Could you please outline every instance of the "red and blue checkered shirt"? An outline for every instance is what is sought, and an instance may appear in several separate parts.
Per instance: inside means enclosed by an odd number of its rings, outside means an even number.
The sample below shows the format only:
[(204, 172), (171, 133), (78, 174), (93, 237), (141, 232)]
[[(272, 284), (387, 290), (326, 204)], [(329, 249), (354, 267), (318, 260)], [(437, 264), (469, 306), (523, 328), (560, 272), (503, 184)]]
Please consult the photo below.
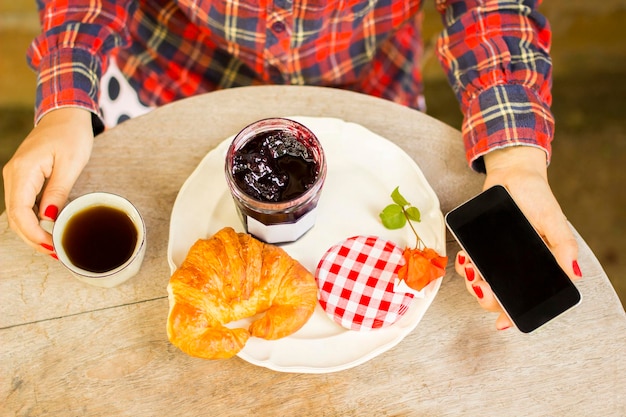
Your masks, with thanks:
[[(60, 0), (54, 1), (38, 0), (42, 31), (28, 50), (29, 63), (38, 73), (36, 120), (50, 110), (65, 106), (81, 106), (98, 115), (99, 80), (113, 54), (143, 103), (154, 107), (188, 96), (218, 89), (247, 85), (270, 84), (321, 85), (349, 89), (419, 108), (422, 91), (420, 60), (422, 54), (421, 23), (421, 0), (233, 0), (226, 1), (190, 0)], [(549, 154), (555, 124), (551, 112), (551, 62), (549, 56), (551, 33), (548, 22), (536, 9), (541, 0), (475, 0), (471, 1), (437, 0), (437, 9), (441, 13), (445, 28), (437, 42), (438, 57), (459, 100), (464, 117), (462, 129), (468, 162), (477, 170), (484, 170), (481, 156), (495, 148), (521, 144), (542, 147)]]

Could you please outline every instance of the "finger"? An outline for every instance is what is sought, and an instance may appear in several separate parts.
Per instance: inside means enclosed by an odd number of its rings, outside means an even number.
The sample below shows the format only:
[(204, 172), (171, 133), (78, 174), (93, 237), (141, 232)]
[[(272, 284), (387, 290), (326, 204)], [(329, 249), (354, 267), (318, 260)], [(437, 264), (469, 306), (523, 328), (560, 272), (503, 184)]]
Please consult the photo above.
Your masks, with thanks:
[[(50, 178), (42, 193), (39, 206), (39, 215), (41, 219), (55, 221), (60, 211), (65, 205), (75, 180), (71, 178), (59, 178), (59, 175), (53, 174)], [(60, 170), (58, 167), (56, 172)]]
[(500, 305), (496, 299), (488, 283), (482, 279), (480, 275), (472, 265), (468, 265), (465, 269), (466, 277), (465, 281), (468, 292), (476, 298), (480, 306), (485, 310), (491, 312), (501, 312), (503, 311)]
[(455, 269), (457, 273), (463, 277), (465, 277), (465, 273), (464, 269), (465, 265), (469, 262), (469, 259), (466, 253), (462, 250), (460, 250), (457, 254), (455, 260)]
[(59, 211), (66, 203), (72, 189), (80, 174), (86, 165), (88, 160), (91, 147), (88, 145), (86, 152), (60, 152), (55, 154), (54, 159), (54, 169), (51, 173), (40, 200), (40, 217), (44, 219), (55, 220)]
[(54, 253), (54, 249), (51, 235), (41, 228), (38, 220), (32, 208), (17, 208), (7, 209), (7, 216), (10, 228), (15, 231), (18, 236), (34, 249), (40, 252), (48, 254)]
[(459, 251), (457, 254), (455, 264), (455, 269), (458, 274), (465, 278), (466, 285), (474, 281), (476, 277), (476, 271), (470, 259), (469, 259), (464, 251)]
[(53, 251), (51, 236), (39, 226), (39, 220), (33, 209), (37, 195), (45, 179), (42, 172), (29, 166), (25, 169), (20, 165), (30, 165), (21, 162), (21, 158), (13, 158), (5, 167), (3, 171), (5, 182), (5, 200), (8, 223), (12, 230), (30, 246), (43, 253), (49, 253)]
[(455, 262), (455, 269), (458, 274), (465, 278), (465, 284), (469, 292), (473, 295), (473, 291), (471, 288), (472, 283), (474, 283), (476, 279), (482, 280), (482, 278), (474, 267), (472, 262), (464, 251), (458, 251)]
[(505, 330), (514, 326), (513, 322), (510, 319), (503, 311), (498, 317), (496, 320), (496, 328), (499, 330)]
[(577, 260), (578, 254), (578, 247), (577, 242), (569, 225), (565, 217), (561, 216), (545, 223), (543, 230), (544, 238), (562, 269), (563, 269), (572, 280), (576, 280), (582, 278), (582, 273)]
[(465, 278), (466, 287), (469, 293), (476, 298), (480, 306), (487, 311), (500, 313), (496, 321), (496, 328), (499, 330), (504, 330), (513, 326), (512, 322), (504, 312), (501, 306), (495, 297), (490, 287), (475, 268), (470, 260), (464, 251), (459, 251), (456, 256), (455, 267), (457, 273)]

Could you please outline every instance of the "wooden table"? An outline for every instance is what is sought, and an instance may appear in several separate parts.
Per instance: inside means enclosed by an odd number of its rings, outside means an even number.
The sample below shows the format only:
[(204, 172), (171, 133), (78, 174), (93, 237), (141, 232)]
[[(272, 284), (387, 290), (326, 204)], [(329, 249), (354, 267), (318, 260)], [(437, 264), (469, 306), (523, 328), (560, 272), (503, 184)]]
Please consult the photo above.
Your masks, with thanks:
[[(215, 416), (251, 415), (274, 416), (487, 415), (626, 416), (626, 315), (598, 260), (580, 237), (580, 264), (586, 278), (577, 284), (584, 298), (581, 306), (529, 336), (512, 329), (500, 333), (494, 329), (495, 316), (480, 309), (450, 265), (438, 295), (417, 328), (394, 348), (357, 367), (335, 373), (315, 374), (282, 373), (255, 366), (238, 358), (222, 361), (210, 361), (189, 357), (169, 343), (164, 329), (169, 304), (165, 294), (169, 273), (166, 257), (170, 214), (179, 188), (209, 150), (250, 122), (269, 116), (328, 116), (356, 122), (397, 143), (416, 160), (439, 197), (444, 212), (478, 192), (483, 178), (467, 169), (459, 132), (421, 113), (379, 99), (339, 90), (310, 87), (250, 87), (222, 91), (187, 99), (127, 122), (98, 136), (90, 163), (73, 190), (73, 196), (96, 190), (116, 192), (131, 198), (147, 220), (148, 247), (141, 273), (118, 288), (102, 289), (79, 283), (54, 259), (31, 251), (8, 227), (6, 214), (0, 215), (0, 415)], [(448, 253), (454, 255), (458, 247), (448, 234)]]

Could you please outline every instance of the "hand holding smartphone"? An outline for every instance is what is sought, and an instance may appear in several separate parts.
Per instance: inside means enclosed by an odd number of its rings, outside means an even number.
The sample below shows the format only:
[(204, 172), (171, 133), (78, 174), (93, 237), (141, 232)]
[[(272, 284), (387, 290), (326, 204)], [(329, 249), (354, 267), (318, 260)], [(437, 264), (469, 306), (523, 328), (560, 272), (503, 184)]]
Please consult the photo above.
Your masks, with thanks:
[(580, 293), (567, 275), (562, 269), (541, 237), (526, 218), (505, 188), (500, 185), (490, 188), (446, 214), (446, 224), (463, 249), (469, 256), (477, 270), (490, 286), (496, 298), (513, 323), (524, 333), (529, 333), (578, 304), (581, 299)]

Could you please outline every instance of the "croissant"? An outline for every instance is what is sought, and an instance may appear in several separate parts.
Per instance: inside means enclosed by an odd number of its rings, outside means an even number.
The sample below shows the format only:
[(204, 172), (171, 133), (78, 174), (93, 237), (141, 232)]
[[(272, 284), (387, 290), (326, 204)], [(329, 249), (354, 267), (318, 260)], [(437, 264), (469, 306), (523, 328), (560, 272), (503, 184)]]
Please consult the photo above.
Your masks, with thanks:
[[(170, 342), (189, 355), (209, 359), (229, 358), (235, 355), (243, 348), (250, 336), (268, 339), (277, 339), (290, 335), (302, 327), (312, 315), (317, 303), (317, 284), (312, 274), (280, 248), (260, 241), (248, 234), (237, 233), (229, 226), (207, 239), (198, 239), (191, 248), (182, 264), (172, 275), (168, 285), (169, 311), (167, 323), (167, 332)], [(264, 313), (250, 324), (249, 328), (229, 328), (225, 324)]]

